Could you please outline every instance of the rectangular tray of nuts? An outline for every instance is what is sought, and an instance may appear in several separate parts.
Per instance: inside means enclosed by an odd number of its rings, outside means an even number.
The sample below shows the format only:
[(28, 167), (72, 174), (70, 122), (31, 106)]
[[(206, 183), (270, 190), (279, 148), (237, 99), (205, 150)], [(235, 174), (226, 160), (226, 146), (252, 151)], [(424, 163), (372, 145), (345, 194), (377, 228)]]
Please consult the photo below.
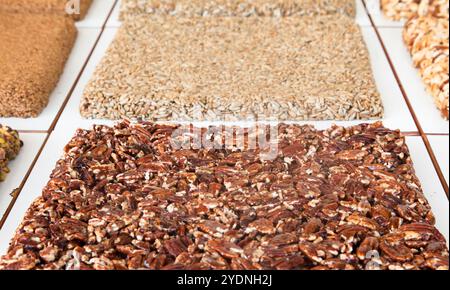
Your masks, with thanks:
[[(260, 0), (131, 0), (55, 1), (33, 0), (31, 6), (20, 0), (8, 0), (1, 3), (0, 63), (16, 74), (0, 73), (0, 161), (0, 270), (439, 270), (449, 270), (449, 212), (448, 185), (449, 29), (448, 0), (411, 1), (407, 0)], [(24, 19), (66, 20), (72, 43), (65, 47), (64, 61), (55, 64), (36, 58), (13, 36), (15, 27), (8, 20), (26, 24)], [(63, 53), (54, 49), (64, 38), (46, 37), (37, 25), (31, 36), (44, 57)], [(22, 114), (21, 108), (38, 108), (31, 114)], [(49, 73), (50, 64), (64, 69)], [(24, 53), (11, 53), (16, 48)]]

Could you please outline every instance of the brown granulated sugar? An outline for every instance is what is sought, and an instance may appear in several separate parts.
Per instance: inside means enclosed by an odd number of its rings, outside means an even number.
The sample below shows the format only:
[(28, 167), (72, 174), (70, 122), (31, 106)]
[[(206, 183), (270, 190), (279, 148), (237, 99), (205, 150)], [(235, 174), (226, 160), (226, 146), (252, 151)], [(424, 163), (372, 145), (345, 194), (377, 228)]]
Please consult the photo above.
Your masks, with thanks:
[(152, 14), (184, 16), (242, 16), (246, 17), (251, 16), (293, 16), (316, 15), (343, 14), (354, 17), (356, 13), (356, 9), (355, 0), (260, 0), (256, 1), (252, 0), (143, 0), (122, 0), (120, 17), (123, 19), (141, 14)]
[(178, 121), (204, 120), (213, 121), (234, 121), (248, 118), (262, 120), (347, 120), (380, 118), (383, 114), (383, 106), (373, 78), (368, 53), (359, 27), (346, 15), (274, 18), (268, 17), (209, 17), (187, 18), (141, 16), (124, 23), (86, 88), (81, 104), (81, 113), (84, 117), (93, 118), (119, 119), (123, 117)]
[[(69, 11), (65, 8), (75, 8), (71, 4), (72, 2), (68, 0), (2, 0), (0, 3), (0, 11), (12, 12), (19, 13), (51, 13), (61, 15), (66, 15)], [(80, 0), (79, 13), (74, 13), (70, 15), (74, 20), (80, 20), (84, 18), (88, 11), (88, 10), (92, 3), (92, 0)]]
[(74, 43), (77, 33), (72, 19), (63, 16), (30, 14), (17, 14), (0, 12), (0, 117), (36, 117), (48, 103), (49, 96), (55, 87), (63, 70), (66, 61)]

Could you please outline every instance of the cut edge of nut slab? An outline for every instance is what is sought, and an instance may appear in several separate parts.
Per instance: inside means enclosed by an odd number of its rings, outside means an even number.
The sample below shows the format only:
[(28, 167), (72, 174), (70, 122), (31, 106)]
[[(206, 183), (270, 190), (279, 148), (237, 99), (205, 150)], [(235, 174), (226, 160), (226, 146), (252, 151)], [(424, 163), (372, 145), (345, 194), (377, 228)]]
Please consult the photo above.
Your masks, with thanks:
[[(114, 127), (96, 126), (91, 130), (79, 130), (65, 148), (65, 154), (57, 164), (41, 196), (31, 205), (11, 242), (8, 253), (0, 259), (0, 269), (95, 269), (99, 270), (152, 269), (213, 269), (218, 270), (309, 269), (382, 270), (421, 269), (448, 270), (449, 254), (445, 238), (434, 226), (435, 219), (415, 172), (405, 139), (400, 132), (384, 128), (381, 123), (359, 125), (347, 128), (336, 126), (319, 132), (311, 126), (281, 125), (275, 127), (278, 152), (274, 159), (267, 161), (259, 159), (260, 148), (249, 150), (223, 146), (227, 139), (239, 136), (232, 130), (214, 127), (195, 130), (222, 145), (219, 149), (188, 148), (178, 149), (173, 143), (192, 139), (192, 132), (177, 134), (179, 126), (145, 123), (131, 124), (125, 120)], [(249, 140), (255, 137), (249, 127), (243, 134)], [(267, 128), (261, 126), (256, 132), (267, 134)], [(248, 148), (247, 140), (242, 148)]]
[(373, 77), (369, 55), (359, 26), (347, 16), (328, 16), (273, 18), (260, 17), (248, 18), (225, 17), (203, 18), (148, 17), (142, 16), (123, 24), (85, 89), (80, 106), (82, 117), (101, 119), (142, 118), (148, 120), (171, 121), (234, 121), (246, 119), (267, 120), (277, 119), (281, 121), (377, 119), (383, 117), (383, 105)]
[(165, 0), (121, 0), (120, 19), (125, 20), (143, 14), (182, 16), (192, 17), (195, 16), (213, 16), (226, 17), (233, 16), (246, 17), (255, 16), (284, 17), (289, 16), (322, 15), (340, 14), (355, 17), (356, 13), (356, 4), (355, 0), (259, 0), (257, 1), (245, 0)]

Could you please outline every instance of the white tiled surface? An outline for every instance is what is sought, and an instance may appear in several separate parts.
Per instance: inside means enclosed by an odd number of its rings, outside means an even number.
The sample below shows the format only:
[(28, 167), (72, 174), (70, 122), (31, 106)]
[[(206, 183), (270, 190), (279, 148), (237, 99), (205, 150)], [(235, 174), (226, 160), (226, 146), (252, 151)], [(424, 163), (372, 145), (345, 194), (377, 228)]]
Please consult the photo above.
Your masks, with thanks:
[(424, 131), (429, 134), (449, 134), (449, 122), (443, 119), (433, 100), (432, 96), (427, 93), (424, 85), (419, 73), (414, 67), (409, 53), (403, 41), (402, 34), (402, 28), (379, 28), (380, 34), (393, 63), (396, 71), (404, 88), (409, 100)]
[(40, 115), (36, 118), (25, 119), (19, 118), (0, 118), (0, 124), (9, 126), (17, 130), (48, 131), (51, 125), (58, 113), (68, 94), (72, 88), (85, 62), (87, 61), (89, 54), (94, 46), (100, 32), (100, 28), (79, 28), (77, 38), (74, 47), (67, 62), (63, 73), (56, 88), (50, 96), (49, 103)]
[(392, 21), (385, 17), (380, 8), (380, 0), (364, 0), (366, 4), (367, 9), (369, 12), (375, 25), (378, 27), (403, 27), (405, 21)]
[[(357, 13), (356, 14), (356, 22), (362, 26), (371, 26), (371, 23), (369, 18), (366, 12), (363, 4), (363, 0), (355, 0), (356, 2)], [(121, 0), (119, 0), (113, 11), (111, 16), (108, 20), (106, 27), (118, 27), (122, 24), (119, 20), (120, 6)]]
[(46, 133), (20, 133), (20, 137), (24, 144), (17, 158), (9, 163), (9, 167), (11, 171), (7, 176), (5, 181), (0, 183), (0, 219), (2, 218), (12, 199), (11, 193), (16, 189), (20, 187), (22, 182), (30, 168), (47, 135)]
[(449, 157), (449, 137), (448, 135), (446, 136), (428, 136), (428, 138), (434, 153), (445, 178), (448, 186), (449, 184), (449, 162), (450, 164)]

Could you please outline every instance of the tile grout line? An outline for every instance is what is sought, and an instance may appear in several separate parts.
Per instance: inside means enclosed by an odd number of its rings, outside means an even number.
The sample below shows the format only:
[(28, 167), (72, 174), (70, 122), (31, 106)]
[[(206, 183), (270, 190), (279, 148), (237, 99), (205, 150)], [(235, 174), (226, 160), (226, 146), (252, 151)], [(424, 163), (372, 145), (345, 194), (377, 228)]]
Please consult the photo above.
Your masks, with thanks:
[(435, 167), (438, 172), (439, 177), (446, 193), (448, 198), (449, 198), (449, 187), (446, 180), (441, 167), (437, 159), (436, 155), (433, 150), (430, 142), (428, 138), (428, 135), (424, 134), (422, 137), (423, 141), (425, 144), (425, 145), (430, 152), (430, 156)]
[(448, 137), (450, 136), (449, 134), (437, 133), (425, 133), (425, 135), (430, 136), (437, 136)]
[[(31, 174), (31, 173), (47, 143), (57, 123), (69, 100), (72, 95), (74, 90), (92, 55), (105, 29), (107, 23), (115, 8), (117, 4), (118, 0), (115, 0), (114, 5), (113, 5), (102, 26), (99, 34), (96, 41), (91, 49), (91, 51), (73, 84), (64, 101), (62, 105), (50, 127), (48, 131), (43, 131), (39, 132), (40, 133), (46, 133), (46, 137), (44, 141), (30, 166), (25, 176), (17, 189), (14, 190), (14, 195), (0, 221), (0, 230), (2, 229), (12, 210), (24, 186)], [(38, 132), (27, 132), (27, 130), (22, 130), (21, 133), (38, 133)]]
[(430, 145), (428, 138), (421, 125), (414, 110), (396, 70), (394, 65), (385, 45), (383, 40), (375, 23), (371, 15), (368, 10), (365, 0), (363, 0), (363, 4), (366, 12), (380, 42), (384, 51), (386, 57), (387, 57), (389, 64), (402, 93), (404, 99), (408, 107), (416, 125), (418, 129), (423, 142), (426, 148), (431, 159), (436, 172), (437, 173), (442, 186), (445, 192), (447, 199), (449, 199), (449, 188), (433, 150)]
[(46, 132), (46, 137), (27, 171), (18, 188), (17, 188), (13, 191), (14, 193), (13, 197), (9, 204), (0, 221), (0, 230), (2, 229), (4, 224), (9, 216), (9, 215), (13, 208), (17, 199), (21, 192), (31, 173), (45, 146), (50, 136), (50, 133)]

